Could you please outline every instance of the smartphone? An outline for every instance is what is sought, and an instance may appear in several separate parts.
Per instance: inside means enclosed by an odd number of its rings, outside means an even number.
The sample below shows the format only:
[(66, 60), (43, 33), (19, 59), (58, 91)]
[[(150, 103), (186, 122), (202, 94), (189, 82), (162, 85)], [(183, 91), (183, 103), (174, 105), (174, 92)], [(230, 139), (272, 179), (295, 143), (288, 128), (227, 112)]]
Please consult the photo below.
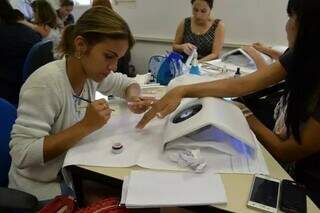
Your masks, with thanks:
[(280, 188), (280, 195), (279, 206), (281, 211), (288, 213), (305, 213), (306, 211), (306, 191), (304, 186), (300, 184), (293, 181), (287, 180), (282, 180)]
[(253, 184), (252, 184), (248, 202), (247, 204), (249, 208), (250, 207), (262, 210), (269, 212), (277, 212), (278, 206), (278, 201), (280, 185), (280, 180), (270, 177), (262, 175), (255, 175), (253, 180)]

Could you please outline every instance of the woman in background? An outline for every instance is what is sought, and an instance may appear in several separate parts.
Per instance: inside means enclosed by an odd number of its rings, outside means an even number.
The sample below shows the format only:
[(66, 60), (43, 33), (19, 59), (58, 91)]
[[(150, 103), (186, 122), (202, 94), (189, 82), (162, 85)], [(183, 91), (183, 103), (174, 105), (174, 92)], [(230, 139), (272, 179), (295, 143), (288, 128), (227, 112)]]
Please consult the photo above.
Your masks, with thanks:
[(259, 140), (276, 159), (282, 162), (295, 162), (294, 172), (292, 175), (295, 180), (302, 183), (306, 186), (308, 194), (320, 208), (320, 95), (320, 74), (318, 62), (320, 57), (320, 42), (318, 38), (320, 33), (320, 0), (289, 0), (287, 10), (289, 18), (286, 27), (289, 50), (277, 61), (263, 70), (238, 78), (228, 79), (177, 87), (168, 92), (162, 99), (153, 105), (151, 110), (147, 112), (137, 127), (142, 128), (155, 116), (162, 118), (177, 108), (180, 102), (183, 97), (205, 97), (209, 96), (220, 97), (239, 97), (266, 88), (285, 79), (287, 83), (286, 93), (283, 97), (276, 110), (277, 118), (275, 129), (272, 131), (267, 128), (251, 113), (247, 113), (247, 120), (250, 127)]
[(0, 3), (0, 97), (5, 99), (11, 103), (16, 106), (18, 105), (19, 96), (19, 92), (22, 85), (22, 75), (23, 65), (29, 51), (33, 45), (41, 40), (41, 36), (37, 33), (31, 29), (18, 22), (24, 19), (24, 17), (18, 10), (14, 10), (11, 6), (7, 0), (1, 0)]
[(72, 0), (60, 0), (60, 6), (58, 10), (56, 10), (56, 11), (58, 18), (58, 25), (60, 29), (61, 30), (62, 30), (67, 26), (74, 23), (74, 16), (70, 13), (73, 11), (74, 5), (74, 1)]
[(187, 18), (182, 21), (179, 25), (176, 32), (175, 39), (173, 45), (173, 50), (184, 54), (186, 59), (192, 53), (194, 49), (197, 49), (198, 54), (198, 58), (200, 61), (208, 61), (213, 60), (218, 58), (222, 49), (225, 35), (223, 22), (219, 19), (215, 19), (210, 15), (213, 7), (213, 0), (191, 0), (192, 8), (192, 17)]
[(31, 23), (25, 20), (26, 21), (21, 21), (21, 22), (35, 31), (39, 33), (40, 33), (43, 38), (43, 40), (48, 40), (53, 41), (55, 48), (58, 44), (61, 36), (60, 31), (58, 28), (57, 21), (57, 16), (54, 10), (49, 2), (45, 0), (35, 0), (31, 5), (33, 9), (34, 14), (34, 18), (33, 23)]
[(28, 19), (26, 20), (31, 21), (33, 17), (33, 11), (31, 6), (32, 0), (10, 0), (10, 2), (9, 2), (13, 8), (18, 10), (23, 14), (24, 18), (24, 19)]

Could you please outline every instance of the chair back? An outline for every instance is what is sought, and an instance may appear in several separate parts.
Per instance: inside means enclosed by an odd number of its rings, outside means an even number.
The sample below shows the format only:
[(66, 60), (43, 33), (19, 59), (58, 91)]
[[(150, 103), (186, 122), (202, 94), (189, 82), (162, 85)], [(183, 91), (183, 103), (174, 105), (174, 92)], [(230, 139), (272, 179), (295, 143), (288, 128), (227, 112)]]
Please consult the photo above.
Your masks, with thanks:
[(8, 182), (8, 174), (11, 162), (11, 158), (9, 152), (9, 143), (11, 138), (10, 136), (12, 128), (17, 116), (17, 111), (15, 107), (10, 103), (4, 99), (0, 98), (0, 186), (5, 187), (7, 186)]
[(151, 73), (152, 76), (154, 80), (157, 76), (157, 74), (162, 64), (165, 59), (165, 57), (160, 55), (154, 55), (156, 56), (151, 56), (149, 60), (148, 67), (148, 72)]
[(23, 82), (36, 70), (42, 66), (54, 60), (53, 47), (53, 42), (49, 40), (45, 40), (37, 43), (31, 48), (25, 60), (23, 68)]

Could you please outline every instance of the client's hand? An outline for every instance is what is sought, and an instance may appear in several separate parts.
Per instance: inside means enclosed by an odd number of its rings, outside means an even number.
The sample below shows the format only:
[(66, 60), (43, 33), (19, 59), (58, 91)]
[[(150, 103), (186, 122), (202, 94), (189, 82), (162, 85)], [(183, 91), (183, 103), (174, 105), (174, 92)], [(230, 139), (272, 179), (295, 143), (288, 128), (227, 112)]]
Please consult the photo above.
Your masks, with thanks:
[(146, 113), (144, 115), (137, 125), (136, 128), (141, 129), (143, 129), (154, 117), (163, 118), (175, 110), (179, 105), (183, 96), (183, 89), (179, 87), (170, 90), (170, 91), (158, 101), (152, 105), (150, 110)]
[(141, 97), (135, 96), (127, 99), (128, 108), (133, 112), (139, 114), (143, 113), (144, 112), (152, 106), (157, 100), (153, 97)]
[(182, 48), (183, 52), (189, 56), (190, 55), (191, 55), (194, 49), (196, 49), (198, 48), (194, 45), (190, 43), (184, 43), (186, 44), (182, 44)]

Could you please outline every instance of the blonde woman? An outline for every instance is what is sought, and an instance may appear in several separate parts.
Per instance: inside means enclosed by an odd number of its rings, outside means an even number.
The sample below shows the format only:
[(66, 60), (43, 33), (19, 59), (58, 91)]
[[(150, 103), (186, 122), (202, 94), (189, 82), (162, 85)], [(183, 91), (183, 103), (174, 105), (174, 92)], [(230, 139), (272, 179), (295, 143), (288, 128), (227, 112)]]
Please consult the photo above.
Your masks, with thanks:
[[(127, 24), (120, 16), (113, 11), (105, 7), (93, 7), (84, 13), (74, 25), (69, 25), (65, 30), (60, 44), (59, 49), (66, 57), (61, 60), (54, 61), (40, 68), (31, 75), (21, 89), (17, 120), (13, 127), (10, 144), (12, 160), (12, 164), (9, 174), (9, 187), (25, 191), (35, 195), (41, 201), (51, 199), (65, 191), (64, 185), (59, 174), (67, 150), (76, 144), (84, 137), (106, 125), (112, 114), (112, 112), (105, 99), (95, 100), (95, 94), (97, 90), (106, 95), (114, 95), (122, 97), (132, 104), (127, 106), (133, 113), (141, 113), (146, 110), (150, 101), (140, 98), (140, 87), (136, 82), (121, 74), (112, 72), (117, 68), (117, 62), (134, 43), (133, 37)], [(87, 104), (87, 108), (81, 107)]]

